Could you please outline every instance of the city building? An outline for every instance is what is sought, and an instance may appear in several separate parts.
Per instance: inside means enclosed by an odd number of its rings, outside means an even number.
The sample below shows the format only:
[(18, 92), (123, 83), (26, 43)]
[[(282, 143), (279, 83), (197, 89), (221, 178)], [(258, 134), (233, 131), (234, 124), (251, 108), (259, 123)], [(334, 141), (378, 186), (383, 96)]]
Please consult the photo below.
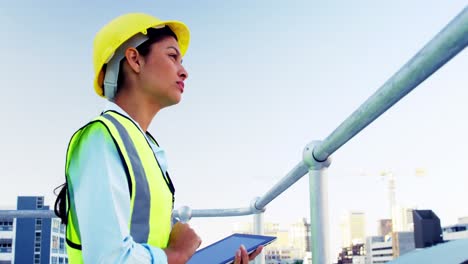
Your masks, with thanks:
[[(267, 264), (292, 263), (303, 260), (306, 256), (306, 252), (310, 250), (310, 225), (304, 217), (298, 221), (289, 225), (289, 228), (283, 228), (277, 223), (265, 222), (263, 226), (265, 236), (266, 235), (278, 237), (275, 241), (269, 245), (264, 249), (265, 263)], [(234, 226), (233, 233), (253, 233), (253, 224), (251, 221), (246, 223), (239, 223)]]
[(371, 236), (366, 238), (366, 264), (374, 264), (385, 263), (393, 259), (392, 241), (391, 236), (382, 237), (384, 236)]
[(342, 248), (341, 252), (340, 253), (339, 251), (337, 264), (365, 264), (366, 257), (365, 256), (365, 246), (362, 242), (358, 244), (354, 244), (350, 246)]
[(342, 247), (345, 248), (350, 246), (356, 244), (364, 243), (366, 235), (365, 230), (366, 224), (365, 219), (365, 215), (363, 212), (353, 211), (345, 215), (342, 220), (340, 225), (341, 229), (342, 237)]
[(397, 258), (415, 249), (415, 245), (414, 234), (413, 232), (393, 232), (392, 235), (392, 244), (393, 258)]
[(392, 222), (392, 231), (395, 232), (410, 232), (414, 231), (413, 216), (413, 212), (414, 208), (403, 207), (399, 206), (395, 206), (394, 211)]
[[(63, 264), (68, 263), (65, 246), (65, 226), (61, 224), (58, 218), (49, 219), (31, 218), (18, 218), (15, 223), (15, 234), (12, 242), (14, 254), (13, 263), (30, 263), (35, 264), (40, 263)], [(44, 206), (44, 197), (40, 196), (19, 196), (17, 200), (17, 210), (49, 210), (49, 206)]]
[(303, 259), (303, 262), (301, 263), (306, 264), (312, 264), (312, 255), (310, 251), (307, 251)]
[(431, 210), (413, 210), (414, 228), (414, 239), (416, 248), (423, 248), (430, 247), (443, 242), (442, 231), (440, 220), (436, 214)]
[(13, 263), (13, 258), (14, 254), (13, 249), (14, 225), (14, 219), (10, 218), (0, 218), (0, 264), (9, 264)]
[(299, 253), (299, 249), (292, 247), (275, 247), (267, 246), (264, 250), (265, 260), (265, 264), (292, 264), (301, 260), (303, 259), (297, 259), (296, 257)]
[(378, 226), (377, 235), (380, 236), (385, 236), (391, 233), (392, 231), (392, 220), (390, 219), (382, 219), (378, 220)]
[(311, 238), (310, 223), (308, 223), (306, 218), (303, 218), (298, 221), (297, 222), (290, 225), (289, 233), (290, 239), (289, 237), (290, 243), (290, 244), (302, 251), (302, 255), (298, 258), (302, 259), (305, 255), (305, 252), (310, 251), (310, 244)]
[(442, 228), (443, 236), (443, 240), (446, 241), (468, 238), (468, 217), (463, 217), (465, 218), (460, 218), (458, 219), (458, 223), (454, 225), (448, 226)]

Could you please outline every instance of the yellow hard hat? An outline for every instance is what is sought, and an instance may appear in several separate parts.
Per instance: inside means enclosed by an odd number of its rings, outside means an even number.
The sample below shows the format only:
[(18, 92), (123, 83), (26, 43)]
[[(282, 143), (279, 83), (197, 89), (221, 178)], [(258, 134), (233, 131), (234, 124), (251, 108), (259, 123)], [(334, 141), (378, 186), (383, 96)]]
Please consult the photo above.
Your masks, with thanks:
[(103, 27), (96, 35), (94, 40), (93, 59), (95, 76), (94, 81), (94, 88), (97, 94), (104, 97), (103, 83), (105, 74), (103, 70), (103, 66), (110, 61), (117, 50), (121, 45), (139, 33), (146, 35), (149, 28), (160, 28), (168, 25), (177, 37), (179, 48), (183, 57), (189, 45), (190, 35), (188, 27), (182, 22), (173, 20), (163, 21), (153, 16), (142, 13), (131, 13), (129, 14), (123, 15), (113, 20)]

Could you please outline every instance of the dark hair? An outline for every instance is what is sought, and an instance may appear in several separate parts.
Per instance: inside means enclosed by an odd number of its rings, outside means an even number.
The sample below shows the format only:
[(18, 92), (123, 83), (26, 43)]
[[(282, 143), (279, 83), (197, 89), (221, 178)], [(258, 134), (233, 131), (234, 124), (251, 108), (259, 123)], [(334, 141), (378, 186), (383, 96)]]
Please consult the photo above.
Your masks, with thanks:
[[(68, 210), (70, 205), (69, 200), (67, 205), (67, 194), (68, 190), (66, 181), (65, 183), (59, 186), (54, 189), (54, 194), (58, 196), (57, 197), (54, 205), (54, 209), (55, 215), (61, 219), (61, 223), (66, 225), (68, 222)], [(56, 191), (58, 190), (60, 189), (59, 193), (57, 195)]]
[[(149, 38), (148, 40), (144, 42), (136, 48), (139, 53), (144, 57), (145, 57), (150, 53), (152, 44), (156, 43), (162, 40), (167, 37), (174, 37), (177, 41), (177, 37), (175, 34), (170, 28), (169, 26), (164, 26), (166, 27), (158, 29), (152, 28), (147, 29), (147, 35)], [(124, 57), (121, 62), (119, 67), (120, 69), (117, 84), (117, 90), (121, 87), (124, 82), (124, 80), (123, 65), (126, 59)]]

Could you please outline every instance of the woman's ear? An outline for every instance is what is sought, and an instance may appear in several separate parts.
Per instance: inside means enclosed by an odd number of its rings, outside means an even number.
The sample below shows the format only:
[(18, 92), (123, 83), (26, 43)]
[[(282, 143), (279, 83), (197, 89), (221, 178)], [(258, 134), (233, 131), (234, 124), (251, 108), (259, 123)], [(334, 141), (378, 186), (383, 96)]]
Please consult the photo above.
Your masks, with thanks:
[(134, 48), (127, 48), (125, 52), (125, 57), (129, 66), (130, 70), (134, 71), (135, 73), (139, 73), (141, 70), (141, 62), (142, 64), (141, 57), (138, 51)]

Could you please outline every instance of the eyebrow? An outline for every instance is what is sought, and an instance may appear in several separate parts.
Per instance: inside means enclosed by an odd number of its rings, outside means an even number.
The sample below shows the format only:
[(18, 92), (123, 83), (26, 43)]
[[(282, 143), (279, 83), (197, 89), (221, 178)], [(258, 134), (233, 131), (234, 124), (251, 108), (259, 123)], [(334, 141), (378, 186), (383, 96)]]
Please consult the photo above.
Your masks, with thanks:
[(174, 46), (170, 46), (166, 49), (171, 49), (171, 48), (175, 50), (178, 56), (179, 55), (180, 56), (181, 55), (179, 50), (175, 47)]
[[(170, 46), (166, 49), (174, 49), (177, 54), (177, 56), (181, 57), (181, 54), (179, 50), (174, 46)], [(180, 63), (184, 63), (183, 62), (182, 58)]]

